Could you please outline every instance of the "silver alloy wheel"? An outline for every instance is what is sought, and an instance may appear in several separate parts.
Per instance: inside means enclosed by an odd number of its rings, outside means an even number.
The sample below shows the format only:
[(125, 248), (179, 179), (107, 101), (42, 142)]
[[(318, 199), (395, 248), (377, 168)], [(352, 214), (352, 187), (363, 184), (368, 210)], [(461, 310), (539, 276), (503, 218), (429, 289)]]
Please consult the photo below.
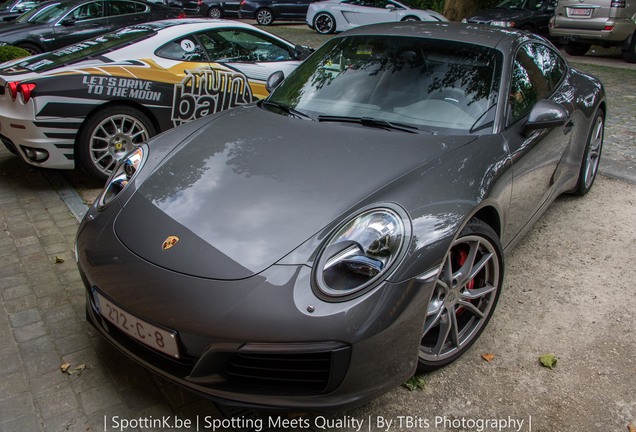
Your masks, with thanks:
[(487, 322), (496, 303), (500, 286), (500, 259), (498, 248), (485, 236), (470, 234), (458, 238), (454, 241), (444, 263), (431, 299), (428, 308), (419, 351), (419, 359), (429, 366), (433, 366), (437, 363), (445, 364), (452, 361), (451, 357), (457, 357), (474, 342)]
[(335, 32), (335, 22), (333, 17), (329, 13), (322, 12), (317, 15), (314, 20), (314, 27), (318, 33), (323, 34), (327, 34)]
[(584, 169), (584, 184), (586, 189), (590, 188), (595, 178), (598, 168), (602, 146), (604, 130), (604, 120), (602, 115), (597, 115), (592, 131), (592, 134), (589, 140)]
[(109, 175), (115, 167), (118, 161), (134, 148), (135, 145), (148, 140), (150, 136), (146, 128), (142, 122), (136, 118), (132, 116), (124, 114), (118, 114), (107, 117), (99, 123), (90, 134), (89, 149), (91, 160), (95, 167), (103, 173)]
[(257, 11), (256, 20), (260, 25), (264, 25), (266, 26), (271, 24), (273, 20), (273, 16), (271, 11), (268, 9), (261, 9)]
[(208, 11), (208, 16), (213, 19), (218, 19), (222, 18), (222, 10), (218, 7), (211, 7)]

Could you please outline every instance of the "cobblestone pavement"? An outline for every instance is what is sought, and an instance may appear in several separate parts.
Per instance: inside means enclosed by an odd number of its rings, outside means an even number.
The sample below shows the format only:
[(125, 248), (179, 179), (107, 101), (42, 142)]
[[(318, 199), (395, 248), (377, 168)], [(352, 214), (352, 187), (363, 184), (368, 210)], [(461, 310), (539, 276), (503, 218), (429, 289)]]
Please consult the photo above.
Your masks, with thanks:
[[(58, 174), (32, 169), (2, 147), (0, 153), (0, 292), (0, 431), (13, 432), (107, 431), (116, 430), (139, 431), (197, 430), (195, 426), (179, 428), (157, 425), (146, 427), (140, 422), (124, 429), (122, 422), (138, 419), (161, 419), (165, 416), (191, 421), (257, 418), (262, 414), (247, 410), (220, 408), (209, 401), (155, 377), (113, 349), (84, 320), (84, 289), (74, 262), (73, 244), (78, 222), (65, 202), (73, 201), (73, 192), (66, 189)], [(609, 110), (605, 151), (602, 172), (622, 170), (633, 177), (636, 152), (634, 141), (635, 131), (633, 110), (636, 84), (636, 72), (584, 64), (582, 68), (601, 77), (608, 90)], [(275, 26), (270, 28), (291, 40), (316, 46), (326, 38), (296, 26)], [(59, 369), (63, 363), (71, 364), (65, 373)]]

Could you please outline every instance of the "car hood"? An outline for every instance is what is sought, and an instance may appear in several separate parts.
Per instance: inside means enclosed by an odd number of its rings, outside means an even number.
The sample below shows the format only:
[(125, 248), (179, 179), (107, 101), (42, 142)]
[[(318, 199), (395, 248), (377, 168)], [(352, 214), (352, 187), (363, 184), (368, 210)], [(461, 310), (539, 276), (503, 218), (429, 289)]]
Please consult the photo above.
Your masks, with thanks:
[(522, 9), (506, 9), (502, 8), (498, 9), (496, 8), (494, 9), (488, 9), (478, 12), (478, 14), (468, 19), (469, 22), (487, 23), (491, 21), (498, 21), (503, 20), (512, 21), (528, 17), (533, 13), (531, 11)]
[(12, 22), (5, 25), (0, 26), (0, 41), (4, 41), (13, 36), (18, 35), (23, 35), (28, 34), (32, 31), (38, 29), (50, 26), (46, 23), (41, 24), (25, 23), (18, 23)]
[[(359, 126), (294, 119), (252, 106), (238, 109), (209, 122), (183, 143), (151, 173), (140, 175), (145, 178), (123, 207), (115, 222), (115, 231), (121, 242), (137, 255), (159, 266), (190, 275), (223, 280), (244, 279), (265, 270), (334, 221), (347, 216), (361, 201), (413, 169), (475, 139), (471, 136), (450, 137), (382, 130)], [(164, 250), (163, 245), (170, 235), (180, 239), (172, 248)]]

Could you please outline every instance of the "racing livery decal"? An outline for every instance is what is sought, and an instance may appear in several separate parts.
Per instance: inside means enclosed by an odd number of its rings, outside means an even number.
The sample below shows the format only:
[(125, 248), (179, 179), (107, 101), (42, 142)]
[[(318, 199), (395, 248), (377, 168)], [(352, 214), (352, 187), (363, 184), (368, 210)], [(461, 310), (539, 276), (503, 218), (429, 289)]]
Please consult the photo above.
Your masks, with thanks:
[(180, 83), (174, 86), (174, 94), (171, 119), (174, 125), (177, 126), (203, 116), (233, 107), (251, 102), (255, 100), (246, 76), (240, 72), (217, 69), (197, 69), (185, 71), (186, 75)]

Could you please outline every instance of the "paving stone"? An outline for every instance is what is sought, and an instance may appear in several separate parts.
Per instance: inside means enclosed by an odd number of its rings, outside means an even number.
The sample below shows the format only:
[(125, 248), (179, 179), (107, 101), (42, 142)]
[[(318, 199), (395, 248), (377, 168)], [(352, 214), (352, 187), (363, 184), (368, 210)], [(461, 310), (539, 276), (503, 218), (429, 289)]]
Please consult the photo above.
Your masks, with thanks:
[(80, 331), (80, 332), (64, 337), (55, 340), (55, 344), (62, 356), (66, 356), (77, 352), (83, 350), (92, 346), (92, 338), (87, 331)]
[(5, 301), (5, 307), (8, 313), (15, 313), (19, 312), (36, 307), (38, 303), (37, 297), (33, 294), (28, 294), (28, 295)]
[(46, 324), (50, 326), (61, 321), (71, 319), (76, 321), (77, 317), (73, 308), (70, 303), (65, 305), (50, 309), (45, 312), (43, 317)]
[(0, 382), (0, 398), (4, 399), (10, 397), (23, 393), (29, 390), (27, 380), (24, 373), (19, 371), (3, 378)]
[(45, 432), (58, 432), (62, 431), (67, 432), (78, 432), (99, 431), (103, 431), (103, 427), (98, 429), (92, 428), (88, 419), (80, 409), (73, 409), (75, 410), (68, 411), (46, 420), (45, 425)]
[(98, 412), (103, 411), (110, 407), (113, 407), (122, 403), (118, 393), (112, 386), (102, 386), (86, 390), (79, 394), (82, 406), (87, 415), (94, 414)]
[(38, 298), (38, 306), (40, 310), (44, 311), (66, 305), (70, 304), (69, 298), (67, 294), (63, 289), (50, 295)]
[(19, 327), (37, 322), (43, 320), (38, 309), (30, 309), (18, 313), (10, 314), (9, 319), (11, 324), (14, 328)]
[(37, 322), (26, 325), (19, 327), (13, 329), (16, 341), (21, 342), (32, 340), (47, 334), (48, 330), (42, 321)]
[(38, 432), (43, 430), (42, 421), (37, 413), (30, 413), (26, 415), (0, 424), (1, 431), (12, 432)]
[(63, 388), (62, 390), (58, 391), (47, 392), (36, 399), (36, 402), (39, 408), (40, 414), (44, 420), (75, 409), (78, 407), (78, 402), (76, 398), (76, 394), (69, 388)]
[(13, 275), (11, 276), (4, 276), (0, 277), (0, 289), (3, 290), (17, 286), (27, 284), (27, 280), (25, 275)]
[(34, 374), (27, 379), (31, 390), (34, 396), (39, 397), (50, 392), (57, 392), (70, 387), (70, 380), (71, 378), (68, 374), (61, 372), (60, 365), (54, 369), (49, 370), (40, 374)]
[(5, 301), (14, 299), (28, 295), (33, 293), (31, 287), (27, 284), (20, 284), (22, 285), (17, 285), (10, 288), (7, 288), (2, 291), (2, 296)]
[(2, 413), (2, 421), (4, 422), (14, 420), (35, 412), (35, 408), (32, 396), (29, 392), (23, 392), (23, 393), (0, 400), (0, 413)]

